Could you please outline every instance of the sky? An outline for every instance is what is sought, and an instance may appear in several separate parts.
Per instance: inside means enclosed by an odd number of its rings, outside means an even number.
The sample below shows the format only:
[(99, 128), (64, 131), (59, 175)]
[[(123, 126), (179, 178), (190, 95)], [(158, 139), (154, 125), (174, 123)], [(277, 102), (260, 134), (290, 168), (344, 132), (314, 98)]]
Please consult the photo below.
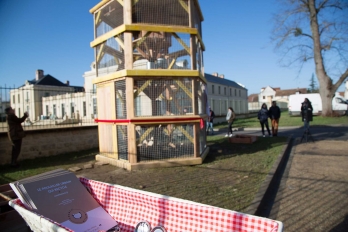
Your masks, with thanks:
[[(90, 45), (93, 40), (93, 15), (88, 11), (101, 1), (98, 0), (0, 0), (0, 87), (18, 87), (24, 84), (26, 80), (34, 80), (36, 69), (43, 69), (45, 74), (49, 74), (63, 82), (70, 80), (70, 85), (83, 86), (84, 82), (83, 73), (90, 70), (90, 66), (94, 59), (94, 52)], [(205, 73), (213, 73), (224, 74), (226, 79), (232, 80), (245, 86), (248, 90), (248, 94), (259, 93), (261, 88), (268, 86), (284, 89), (301, 88), (309, 88), (311, 76), (315, 73), (313, 60), (309, 61), (300, 71), (298, 67), (282, 67), (279, 63), (280, 56), (276, 52), (270, 38), (273, 25), (272, 17), (278, 10), (275, 0), (221, 0), (217, 1), (207, 0), (199, 0), (204, 19), (202, 23), (202, 36), (205, 47), (204, 55), (204, 67)], [(343, 85), (337, 91), (344, 91)]]

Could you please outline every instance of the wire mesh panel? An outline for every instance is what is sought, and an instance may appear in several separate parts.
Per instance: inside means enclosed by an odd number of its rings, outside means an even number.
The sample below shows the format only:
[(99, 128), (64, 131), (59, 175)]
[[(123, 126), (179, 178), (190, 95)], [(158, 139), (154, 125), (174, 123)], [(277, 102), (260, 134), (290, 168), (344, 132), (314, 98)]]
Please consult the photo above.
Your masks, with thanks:
[(199, 143), (200, 155), (202, 155), (204, 150), (206, 149), (206, 135), (207, 121), (205, 120), (204, 119), (202, 127), (200, 128), (199, 139)]
[(134, 49), (133, 54), (134, 58), (133, 69), (180, 69), (189, 70), (191, 69), (190, 38), (190, 34), (180, 33), (154, 32), (138, 31), (140, 32), (133, 32), (133, 45)]
[(164, 116), (183, 115), (192, 113), (192, 78), (183, 78), (171, 79), (171, 77), (167, 77), (167, 80), (156, 80), (152, 79), (146, 80), (134, 80), (134, 87), (136, 90), (134, 96), (135, 116), (139, 117), (156, 116)]
[[(96, 57), (97, 71), (103, 72), (104, 74), (113, 72), (124, 69), (124, 65), (125, 61), (123, 46), (122, 44), (124, 40), (123, 33), (120, 34), (112, 38), (110, 38), (104, 42), (96, 46)], [(110, 69), (108, 73), (107, 67), (108, 68)]]
[(128, 129), (126, 125), (117, 125), (117, 145), (118, 159), (121, 160), (128, 160), (128, 136), (127, 129)]
[(197, 41), (196, 46), (197, 46), (196, 57), (196, 68), (204, 77), (204, 73), (203, 66), (204, 68), (203, 59), (203, 53), (201, 44)]
[(208, 113), (207, 103), (208, 99), (207, 94), (207, 87), (205, 83), (199, 80), (195, 81), (196, 85), (197, 83), (197, 87), (196, 89), (198, 90), (197, 93), (198, 98), (196, 99), (198, 104), (198, 114), (204, 114)]
[(201, 36), (202, 38), (201, 22), (200, 14), (198, 10), (198, 7), (194, 4), (192, 4), (193, 9), (191, 10), (192, 14), (193, 24), (192, 26), (197, 29), (199, 33)]
[(193, 128), (193, 124), (163, 124), (151, 126), (137, 125), (135, 129), (136, 129), (137, 155), (138, 162), (147, 161), (151, 161), (171, 159), (178, 158), (188, 158), (193, 157), (194, 153), (194, 143)]
[(166, 25), (189, 26), (188, 0), (139, 0), (134, 2), (132, 13), (132, 23), (142, 23), (151, 24)]
[(95, 34), (96, 32), (95, 38), (96, 38), (119, 26), (123, 24), (123, 6), (118, 2), (120, 1), (109, 1), (111, 2), (107, 4), (99, 10), (94, 13), (95, 27)]
[(120, 80), (115, 82), (115, 87), (116, 105), (116, 118), (119, 119), (125, 119), (127, 118), (127, 114), (126, 95), (126, 81), (124, 80)]

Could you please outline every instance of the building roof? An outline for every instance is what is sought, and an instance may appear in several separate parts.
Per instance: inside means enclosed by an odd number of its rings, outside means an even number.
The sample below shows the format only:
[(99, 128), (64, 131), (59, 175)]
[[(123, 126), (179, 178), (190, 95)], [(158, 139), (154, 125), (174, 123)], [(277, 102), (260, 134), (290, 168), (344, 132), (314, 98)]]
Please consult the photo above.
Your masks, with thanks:
[[(45, 75), (41, 78), (38, 80), (34, 79), (27, 82), (30, 84), (35, 85), (55, 86), (62, 87), (73, 87), (75, 92), (82, 92), (84, 91), (84, 87), (82, 86), (71, 86), (67, 83), (64, 83), (60, 81), (54, 77), (48, 74), (46, 75)], [(23, 85), (19, 87), (22, 87), (26, 85)]]
[(247, 89), (238, 84), (234, 81), (219, 77), (217, 77), (213, 75), (205, 73), (205, 77), (208, 82), (215, 83), (223, 85), (229, 86), (240, 89)]
[(345, 95), (345, 92), (338, 92), (338, 94), (342, 97), (346, 96)]
[(259, 94), (250, 94), (248, 97), (248, 102), (258, 102), (259, 100)]
[(295, 93), (298, 92), (302, 94), (303, 94), (307, 93), (307, 89), (305, 88), (298, 88), (294, 89), (280, 90), (278, 90), (276, 91), (275, 96), (288, 96), (293, 94), (297, 94)]
[(262, 87), (261, 90), (264, 90), (268, 87), (275, 91), (278, 91), (282, 88), (278, 87), (274, 87), (268, 86), (266, 87)]

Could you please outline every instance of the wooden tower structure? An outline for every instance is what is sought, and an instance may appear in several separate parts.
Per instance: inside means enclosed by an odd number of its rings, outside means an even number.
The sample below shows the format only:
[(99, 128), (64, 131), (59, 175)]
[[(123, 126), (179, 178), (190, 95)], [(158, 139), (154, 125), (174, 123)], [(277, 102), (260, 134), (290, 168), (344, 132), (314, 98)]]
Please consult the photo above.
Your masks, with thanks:
[(204, 45), (201, 37), (202, 33), (201, 23), (203, 19), (198, 0), (103, 0), (90, 10), (94, 17), (94, 39), (90, 44), (95, 50), (96, 77), (93, 82), (97, 87), (97, 117), (100, 154), (95, 158), (129, 170), (133, 169), (160, 166), (187, 165), (201, 164), (209, 150), (206, 144), (206, 126), (207, 110), (206, 81), (204, 77), (203, 60)]

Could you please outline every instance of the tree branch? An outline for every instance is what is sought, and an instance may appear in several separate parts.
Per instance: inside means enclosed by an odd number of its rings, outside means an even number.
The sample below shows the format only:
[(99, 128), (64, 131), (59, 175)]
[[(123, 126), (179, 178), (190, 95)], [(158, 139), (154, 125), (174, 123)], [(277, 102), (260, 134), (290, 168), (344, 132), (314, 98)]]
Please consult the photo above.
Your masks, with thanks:
[(346, 78), (347, 80), (348, 74), (348, 67), (345, 72), (341, 75), (337, 82), (333, 85), (333, 88), (338, 89), (344, 81)]

